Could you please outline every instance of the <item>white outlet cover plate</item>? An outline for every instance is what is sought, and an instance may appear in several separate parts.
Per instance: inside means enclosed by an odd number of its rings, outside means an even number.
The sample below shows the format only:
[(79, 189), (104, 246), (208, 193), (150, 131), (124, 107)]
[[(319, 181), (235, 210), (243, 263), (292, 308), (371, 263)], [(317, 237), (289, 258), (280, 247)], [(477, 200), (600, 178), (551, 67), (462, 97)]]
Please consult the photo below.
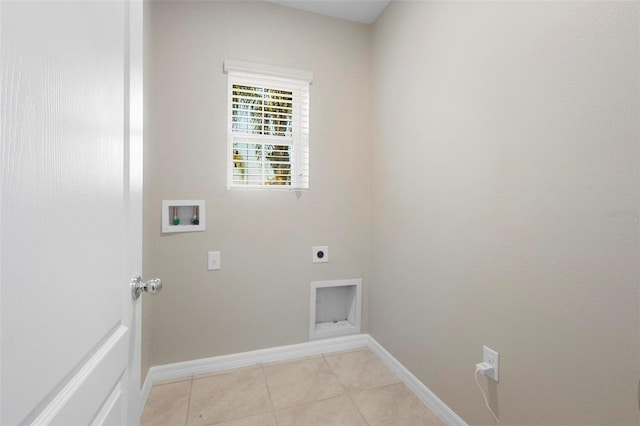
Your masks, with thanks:
[[(329, 255), (328, 246), (313, 246), (312, 249), (312, 262), (315, 263), (327, 263), (329, 260)], [(320, 251), (322, 254), (322, 256), (319, 255)]]
[(484, 374), (497, 382), (499, 377), (499, 353), (486, 346), (483, 346), (483, 362), (492, 365), (494, 369), (489, 373)]
[(215, 251), (213, 252), (208, 252), (208, 270), (220, 270), (221, 268), (221, 256), (219, 251)]

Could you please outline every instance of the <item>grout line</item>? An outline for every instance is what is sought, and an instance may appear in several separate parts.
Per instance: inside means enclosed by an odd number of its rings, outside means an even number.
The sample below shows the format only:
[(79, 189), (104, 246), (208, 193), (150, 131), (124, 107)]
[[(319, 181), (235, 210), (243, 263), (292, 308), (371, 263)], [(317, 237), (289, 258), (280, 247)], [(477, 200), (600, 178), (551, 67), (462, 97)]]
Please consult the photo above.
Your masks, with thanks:
[(333, 369), (332, 369), (330, 364), (329, 364), (324, 356), (324, 354), (322, 354), (322, 359), (324, 363), (328, 368), (331, 373), (336, 379), (342, 388), (345, 393), (348, 393), (348, 391), (345, 387), (345, 386), (341, 381), (338, 376)]
[(186, 426), (188, 422), (192, 395), (193, 385), (193, 377), (195, 376), (191, 376), (189, 392), (189, 396), (187, 405), (187, 409), (185, 414), (185, 418), (184, 425)]
[[(264, 385), (267, 389), (267, 395), (269, 395), (269, 406), (271, 407), (271, 411), (275, 417), (275, 409), (273, 406), (273, 399), (271, 396), (271, 389), (269, 389), (269, 382), (267, 382), (267, 376), (264, 371), (264, 364), (260, 364), (260, 369), (262, 372), (262, 377), (264, 380)], [(277, 420), (276, 418), (276, 422), (277, 424)]]
[(346, 394), (350, 393), (349, 392), (349, 391), (346, 387), (345, 383), (342, 382), (339, 377), (328, 362), (324, 353), (322, 355), (325, 363), (329, 368), (332, 373), (336, 378), (342, 387)]
[(339, 356), (352, 353), (364, 351), (370, 351), (370, 349), (366, 346), (361, 346), (363, 347), (359, 347), (351, 349), (344, 350), (333, 352), (322, 353), (321, 355), (326, 358), (327, 357)]
[[(323, 402), (335, 399), (339, 399), (347, 395), (348, 394), (343, 394), (345, 395), (335, 395), (330, 397), (317, 400), (309, 401), (305, 402), (295, 405), (281, 408), (276, 411), (284, 411), (302, 407), (308, 406), (319, 403), (319, 402)], [(357, 410), (357, 405), (356, 408)], [(277, 422), (277, 417), (276, 420)]]
[[(235, 422), (237, 421), (246, 419), (270, 413), (269, 410), (265, 412), (255, 413), (247, 415), (243, 415), (242, 417), (236, 417), (228, 419), (224, 419), (217, 421), (214, 423), (207, 423), (206, 426), (216, 426), (222, 423)], [(271, 412), (271, 414), (275, 416), (273, 412)]]
[(276, 423), (276, 426), (278, 425), (278, 420), (275, 411), (272, 398), (267, 379), (264, 369), (264, 364), (260, 364), (260, 369), (261, 369), (265, 385), (268, 394), (270, 407), (271, 407), (271, 413)]
[(173, 379), (164, 380), (154, 383), (152, 387), (159, 387), (173, 384), (191, 380), (193, 376), (189, 375), (188, 376), (184, 376), (179, 378)]
[(304, 355), (299, 357), (281, 360), (282, 361), (270, 361), (265, 363), (259, 364), (264, 366), (264, 368), (270, 368), (290, 364), (311, 360), (321, 358), (323, 358), (322, 354), (315, 355)]
[(352, 397), (351, 392), (347, 392), (347, 396), (360, 415), (367, 425), (369, 425), (369, 423), (358, 405), (355, 402)]
[[(365, 423), (369, 426), (369, 423), (357, 404), (355, 402), (352, 397), (352, 393), (362, 392), (368, 389), (354, 389), (350, 390), (346, 389), (346, 385), (342, 382), (331, 366), (326, 360), (327, 354), (323, 353), (323, 357), (325, 358), (325, 362), (329, 365), (329, 367), (342, 385), (345, 389), (345, 393), (347, 397), (351, 403), (356, 409)], [(328, 356), (338, 356), (342, 354), (347, 354), (352, 352), (356, 352), (364, 350), (371, 352), (366, 346), (362, 348), (342, 352), (338, 353), (329, 353)]]
[[(275, 416), (275, 411), (280, 411), (285, 410), (296, 407), (304, 406), (305, 405), (337, 398), (343, 396), (349, 392), (344, 387), (322, 355), (321, 353), (320, 356), (312, 358), (300, 360), (303, 361), (308, 361), (312, 360), (321, 359), (325, 364), (328, 368), (330, 373), (337, 379), (338, 383), (342, 389), (343, 393), (318, 399), (311, 401), (306, 401), (298, 403), (289, 406), (278, 408), (280, 409), (276, 410), (274, 406), (274, 414)], [(266, 374), (265, 379), (266, 381)]]
[[(349, 395), (349, 391), (346, 387), (344, 383), (343, 383), (335, 372), (331, 367), (331, 366), (327, 361), (325, 357), (325, 354), (323, 352), (322, 357), (322, 358), (324, 362), (328, 367), (331, 373), (336, 379), (342, 388), (342, 389), (344, 393), (338, 396), (348, 395), (347, 396)], [(332, 398), (327, 398), (323, 400), (330, 399)]]
[(212, 377), (221, 376), (231, 374), (235, 374), (241, 372), (248, 371), (248, 370), (260, 368), (261, 364), (252, 364), (245, 366), (239, 367), (226, 370), (217, 371), (209, 373), (201, 373), (192, 376), (194, 380), (199, 380), (208, 379)]

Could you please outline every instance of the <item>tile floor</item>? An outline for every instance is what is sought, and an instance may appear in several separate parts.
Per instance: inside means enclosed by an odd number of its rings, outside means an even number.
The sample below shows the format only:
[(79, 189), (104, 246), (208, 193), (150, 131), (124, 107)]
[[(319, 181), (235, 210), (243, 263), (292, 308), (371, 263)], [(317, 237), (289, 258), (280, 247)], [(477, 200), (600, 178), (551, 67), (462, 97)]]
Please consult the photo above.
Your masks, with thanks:
[(271, 426), (288, 426), (391, 425), (395, 426), (444, 425), (442, 421), (427, 407), (367, 348), (357, 350), (333, 353), (194, 376), (155, 384), (151, 389), (142, 417), (142, 425), (170, 425)]

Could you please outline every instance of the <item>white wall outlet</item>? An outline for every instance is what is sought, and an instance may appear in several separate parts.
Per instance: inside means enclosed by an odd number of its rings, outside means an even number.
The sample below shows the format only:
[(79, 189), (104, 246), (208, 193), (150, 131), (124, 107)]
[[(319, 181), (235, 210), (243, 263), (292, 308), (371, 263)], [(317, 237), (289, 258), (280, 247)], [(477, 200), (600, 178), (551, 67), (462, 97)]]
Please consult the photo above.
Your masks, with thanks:
[(498, 380), (499, 374), (499, 353), (493, 350), (486, 346), (483, 346), (483, 362), (488, 364), (492, 366), (494, 369), (484, 374), (497, 382)]
[(315, 263), (327, 263), (329, 260), (329, 255), (328, 246), (313, 246), (312, 249), (312, 262)]
[(213, 252), (208, 252), (208, 270), (220, 270), (221, 268), (221, 258), (220, 251), (215, 251)]

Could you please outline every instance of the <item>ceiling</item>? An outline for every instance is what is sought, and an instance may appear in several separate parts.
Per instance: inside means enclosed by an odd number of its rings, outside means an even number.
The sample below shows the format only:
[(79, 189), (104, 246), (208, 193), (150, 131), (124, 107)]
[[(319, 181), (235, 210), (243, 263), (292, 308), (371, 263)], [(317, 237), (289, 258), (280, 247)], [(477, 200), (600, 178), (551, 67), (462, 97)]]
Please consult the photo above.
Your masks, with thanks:
[(269, 2), (279, 4), (283, 6), (295, 8), (330, 16), (362, 23), (369, 24), (374, 22), (390, 1), (376, 0), (264, 0)]

